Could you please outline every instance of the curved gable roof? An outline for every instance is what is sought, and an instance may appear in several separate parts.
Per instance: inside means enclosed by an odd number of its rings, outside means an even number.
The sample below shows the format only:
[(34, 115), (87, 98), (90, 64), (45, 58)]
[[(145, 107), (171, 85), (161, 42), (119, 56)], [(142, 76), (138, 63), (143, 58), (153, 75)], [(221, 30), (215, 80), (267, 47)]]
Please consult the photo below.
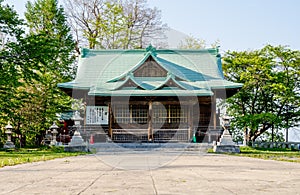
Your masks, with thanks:
[[(176, 88), (176, 91), (198, 91), (197, 94), (201, 96), (201, 90), (206, 96), (211, 89), (226, 88), (239, 88), (243, 85), (224, 80), (221, 63), (221, 59), (217, 49), (189, 50), (157, 50), (151, 46), (146, 49), (132, 50), (97, 50), (83, 49), (78, 64), (77, 74), (75, 80), (67, 83), (57, 85), (62, 88), (68, 88), (85, 89), (90, 91), (89, 95), (109, 94), (114, 91), (119, 91), (119, 94), (123, 94), (121, 90), (127, 87), (126, 83), (131, 82), (140, 90), (137, 94), (163, 95), (164, 87), (172, 82), (174, 84), (169, 88)], [(144, 67), (147, 60), (153, 60), (158, 67), (155, 67), (161, 71), (165, 70), (167, 73), (164, 78), (161, 73), (152, 77), (150, 75), (135, 77), (134, 73)], [(166, 94), (170, 95), (170, 89)]]

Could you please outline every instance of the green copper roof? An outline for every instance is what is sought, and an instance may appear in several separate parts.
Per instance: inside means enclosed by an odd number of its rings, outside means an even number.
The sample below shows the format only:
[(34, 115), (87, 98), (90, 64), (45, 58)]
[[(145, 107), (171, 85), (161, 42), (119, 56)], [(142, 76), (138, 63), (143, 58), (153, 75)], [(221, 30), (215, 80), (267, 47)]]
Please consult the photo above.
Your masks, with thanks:
[[(178, 50), (156, 49), (150, 46), (146, 49), (132, 50), (98, 50), (82, 49), (78, 64), (78, 68), (76, 77), (73, 81), (57, 85), (62, 88), (81, 89), (89, 90), (88, 95), (105, 96), (182, 96), (196, 95), (199, 96), (213, 96), (212, 89), (224, 89), (239, 88), (243, 85), (224, 80), (220, 56), (217, 49), (189, 50)], [(144, 64), (150, 58), (154, 60), (160, 71), (168, 73), (164, 76), (135, 76), (135, 72), (147, 65)]]

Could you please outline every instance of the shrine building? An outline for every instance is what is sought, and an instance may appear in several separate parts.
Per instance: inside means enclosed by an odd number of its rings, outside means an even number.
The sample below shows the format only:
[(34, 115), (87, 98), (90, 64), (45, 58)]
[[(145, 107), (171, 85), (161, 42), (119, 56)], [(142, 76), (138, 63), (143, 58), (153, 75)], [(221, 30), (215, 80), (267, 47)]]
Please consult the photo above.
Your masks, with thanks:
[(157, 49), (151, 46), (145, 49), (123, 50), (100, 50), (82, 49), (78, 64), (77, 77), (72, 81), (57, 85), (70, 96), (77, 99), (82, 99), (85, 103), (85, 111), (81, 114), (84, 119), (82, 127), (87, 139), (90, 135), (96, 136), (105, 135), (107, 140), (115, 142), (190, 142), (194, 139), (198, 142), (212, 142), (219, 138), (221, 131), (219, 116), (220, 112), (217, 106), (218, 99), (225, 99), (237, 93), (243, 84), (228, 81), (224, 79), (220, 55), (217, 49), (183, 50)]

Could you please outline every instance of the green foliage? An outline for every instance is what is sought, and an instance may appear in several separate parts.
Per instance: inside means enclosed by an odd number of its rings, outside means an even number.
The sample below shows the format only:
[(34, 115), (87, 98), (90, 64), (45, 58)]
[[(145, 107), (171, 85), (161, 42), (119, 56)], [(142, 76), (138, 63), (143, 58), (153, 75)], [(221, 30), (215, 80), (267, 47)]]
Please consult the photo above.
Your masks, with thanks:
[(23, 22), (18, 16), (14, 9), (7, 5), (3, 5), (3, 0), (0, 0), (0, 38), (1, 36), (0, 45), (0, 124), (1, 130), (0, 137), (1, 135), (0, 141), (1, 141), (0, 145), (2, 145), (6, 138), (3, 127), (7, 124), (7, 120), (8, 120), (14, 115), (12, 108), (16, 108), (20, 107), (21, 98), (26, 94), (16, 95), (16, 91), (18, 87), (22, 86), (22, 83), (18, 81), (24, 76), (23, 70), (27, 70), (27, 66), (19, 58), (20, 54), (15, 52), (14, 53), (14, 48), (19, 46), (15, 40), (21, 37), (21, 35), (24, 31), (22, 30)]
[[(0, 95), (0, 106), (1, 110), (0, 121), (2, 128), (10, 120), (14, 128), (13, 139), (19, 147), (39, 145), (46, 131), (54, 120), (58, 120), (56, 114), (64, 111), (70, 108), (71, 104), (69, 97), (56, 87), (58, 83), (65, 82), (71, 78), (74, 73), (69, 71), (74, 59), (73, 53), (75, 44), (70, 33), (70, 29), (66, 23), (66, 19), (62, 7), (58, 8), (58, 4), (56, 0), (37, 0), (35, 3), (27, 2), (27, 11), (25, 14), (30, 33), (15, 36), (15, 41), (7, 43), (0, 51), (1, 56)], [(22, 28), (22, 22), (18, 22), (19, 26), (15, 26), (11, 30)], [(0, 21), (5, 24), (9, 22)], [(7, 28), (12, 28), (8, 24)], [(12, 14), (13, 18), (17, 16)], [(0, 10), (3, 10), (2, 5)]]
[(244, 138), (244, 136), (243, 132), (236, 128), (231, 128), (230, 131), (231, 136), (232, 134), (232, 138), (234, 142), (239, 143), (243, 142)]
[(54, 146), (50, 148), (51, 151), (57, 153), (63, 153), (64, 151), (64, 147), (58, 147)]
[(261, 136), (260, 135), (261, 141), (270, 142), (283, 142), (285, 141), (284, 136), (284, 134), (280, 131), (277, 129), (273, 129), (273, 133), (272, 130), (270, 131), (263, 132), (265, 133)]
[[(95, 29), (98, 29), (100, 36), (96, 37), (90, 37), (89, 39), (90, 48), (94, 48), (97, 46), (101, 48), (112, 48), (110, 49), (122, 48), (125, 43), (124, 42), (126, 38), (122, 35), (124, 31), (126, 31), (124, 24), (126, 18), (123, 12), (123, 10), (122, 6), (118, 3), (114, 2), (111, 2), (107, 1), (109, 2), (104, 2), (102, 7), (103, 11), (103, 13), (102, 14), (97, 16), (95, 20), (91, 22)], [(91, 32), (87, 28), (84, 32), (84, 36), (85, 36), (89, 37), (89, 33)]]
[(3, 5), (3, 1), (5, 0), (0, 0), (0, 25), (0, 35), (2, 36), (0, 42), (0, 46), (6, 43), (5, 39), (14, 37), (18, 37), (24, 32), (22, 28), (20, 26), (23, 22), (23, 20), (19, 19), (19, 18), (15, 10), (13, 10), (13, 8), (8, 5)]
[[(75, 58), (74, 53), (72, 56), (72, 53), (75, 47), (75, 43), (71, 35), (69, 26), (67, 24), (66, 17), (63, 8), (58, 6), (57, 0), (38, 0), (34, 3), (28, 2), (26, 6), (28, 11), (25, 14), (26, 18), (30, 31), (30, 35), (35, 42), (33, 43), (37, 52), (35, 57), (41, 62), (41, 66), (48, 69), (54, 76), (58, 76), (64, 81), (69, 80), (73, 76), (75, 72), (70, 72), (70, 64), (72, 64)], [(47, 69), (43, 71), (47, 72)], [(47, 64), (47, 66), (43, 65)]]
[(299, 111), (300, 97), (299, 90), (300, 52), (281, 46), (275, 47), (269, 45), (260, 50), (240, 52), (227, 52), (224, 58), (223, 68), (225, 76), (228, 80), (244, 84), (243, 88), (234, 96), (227, 100), (228, 110), (229, 114), (234, 117), (233, 123), (233, 127), (247, 132), (247, 141), (253, 140), (272, 128), (279, 129), (289, 127), (296, 125), (299, 120)]

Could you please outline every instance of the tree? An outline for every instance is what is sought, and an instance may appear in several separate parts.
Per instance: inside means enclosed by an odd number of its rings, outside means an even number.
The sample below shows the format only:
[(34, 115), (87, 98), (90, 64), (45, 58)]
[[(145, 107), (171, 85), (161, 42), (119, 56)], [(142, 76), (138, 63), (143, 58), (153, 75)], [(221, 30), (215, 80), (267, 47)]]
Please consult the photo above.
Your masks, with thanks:
[[(223, 68), (226, 78), (234, 82), (243, 83), (243, 88), (234, 96), (228, 99), (226, 103), (228, 106), (228, 111), (230, 115), (235, 117), (233, 124), (234, 127), (245, 131), (247, 141), (253, 141), (265, 132), (271, 130), (290, 127), (296, 125), (299, 120), (300, 88), (299, 84), (300, 58), (300, 52), (292, 50), (286, 47), (280, 46), (275, 47), (268, 45), (260, 50), (237, 52), (232, 52), (228, 51), (223, 59)], [(289, 109), (294, 107), (294, 110)]]
[(204, 49), (206, 46), (206, 41), (201, 39), (196, 38), (192, 36), (189, 36), (184, 39), (184, 40), (180, 42), (179, 48), (182, 49)]
[(1, 39), (0, 56), (0, 125), (3, 127), (9, 121), (13, 123), (13, 121), (15, 114), (14, 110), (22, 107), (22, 100), (26, 95), (26, 93), (18, 93), (18, 89), (24, 86), (25, 81), (27, 81), (29, 76), (31, 75), (28, 64), (23, 61), (22, 57), (23, 51), (19, 49), (20, 47), (18, 40), (21, 39), (24, 33), (23, 26), (24, 25), (23, 20), (19, 19), (19, 17), (16, 12), (13, 8), (7, 5), (3, 5), (3, 0), (0, 0), (0, 35)]
[(22, 76), (22, 70), (26, 68), (20, 62), (16, 55), (12, 51), (18, 44), (14, 40), (20, 37), (24, 31), (22, 29), (23, 22), (18, 16), (15, 10), (11, 7), (7, 5), (3, 5), (3, 0), (0, 0), (0, 38), (1, 36), (0, 45), (1, 43), (0, 52), (0, 123), (7, 123), (7, 121), (10, 117), (12, 107), (17, 107), (17, 102), (11, 100), (15, 98), (15, 91), (20, 85), (19, 80)]
[(40, 142), (45, 132), (57, 117), (56, 114), (70, 108), (70, 98), (57, 88), (58, 82), (65, 82), (71, 78), (73, 73), (68, 70), (74, 59), (73, 53), (75, 44), (70, 33), (70, 29), (66, 24), (66, 18), (62, 7), (58, 7), (57, 0), (38, 0), (34, 3), (28, 2), (27, 7), (26, 17), (30, 32), (25, 34), (23, 21), (19, 19), (17, 14), (11, 7), (2, 5), (3, 0), (0, 0), (1, 5), (0, 10), (0, 32), (8, 37), (0, 49), (0, 68), (1, 72), (0, 77), (0, 123), (7, 124), (7, 121), (11, 121), (14, 127), (14, 140), (19, 141), (16, 145), (32, 145), (36, 144), (36, 138)]
[(123, 7), (126, 19), (126, 27), (127, 31), (126, 36), (128, 41), (124, 48), (146, 48), (149, 44), (153, 42), (157, 46), (164, 46), (164, 41), (166, 37), (164, 33), (167, 29), (167, 25), (162, 23), (161, 18), (161, 11), (157, 7), (151, 8), (147, 7), (147, 0), (128, 0), (123, 2)]
[(69, 97), (56, 87), (59, 82), (65, 82), (71, 78), (73, 73), (69, 71), (70, 67), (74, 59), (73, 53), (75, 44), (70, 33), (70, 29), (66, 23), (66, 19), (63, 8), (58, 6), (57, 0), (38, 0), (33, 3), (29, 2), (26, 4), (27, 10), (25, 14), (30, 33), (18, 41), (20, 45), (19, 49), (22, 51), (22, 60), (28, 64), (30, 68), (29, 72), (34, 73), (29, 77), (30, 83), (23, 80), (24, 86), (18, 88), (18, 94), (27, 94), (22, 99), (22, 107), (16, 110), (14, 118), (16, 126), (16, 132), (19, 136), (23, 146), (26, 140), (30, 144), (39, 144), (45, 133), (53, 121), (57, 119), (56, 114), (62, 112), (71, 106)]
[[(74, 53), (71, 52), (74, 50), (75, 45), (74, 41), (70, 32), (70, 28), (67, 24), (66, 17), (62, 6), (58, 7), (58, 3), (57, 0), (38, 0), (34, 3), (28, 2), (26, 5), (27, 11), (25, 15), (30, 32), (30, 37), (31, 35), (33, 39), (36, 38), (42, 39), (39, 43), (34, 46), (38, 47), (44, 53), (40, 57), (44, 57), (43, 63), (41, 68), (45, 69), (44, 72), (50, 71), (54, 73), (58, 78), (62, 78), (67, 80), (74, 76), (75, 72), (71, 71), (70, 66), (74, 60)], [(50, 41), (45, 45), (40, 44), (44, 41), (46, 42)]]
[[(181, 49), (203, 49), (207, 47), (206, 41), (202, 39), (197, 38), (193, 36), (187, 36), (184, 40), (180, 42), (179, 47)], [(209, 45), (213, 48), (215, 48), (219, 47), (220, 43), (220, 41), (218, 40), (213, 43)]]
[(125, 49), (132, 48), (143, 48), (150, 44), (153, 39), (158, 40), (164, 38), (164, 31), (167, 27), (161, 23), (160, 11), (156, 8), (148, 8), (145, 0), (125, 0), (121, 1), (113, 0), (64, 0), (65, 7), (69, 14), (69, 20), (73, 30), (77, 38), (77, 50), (79, 53), (79, 49), (78, 45), (88, 45), (88, 47), (92, 49), (96, 48), (112, 49), (121, 48)]

